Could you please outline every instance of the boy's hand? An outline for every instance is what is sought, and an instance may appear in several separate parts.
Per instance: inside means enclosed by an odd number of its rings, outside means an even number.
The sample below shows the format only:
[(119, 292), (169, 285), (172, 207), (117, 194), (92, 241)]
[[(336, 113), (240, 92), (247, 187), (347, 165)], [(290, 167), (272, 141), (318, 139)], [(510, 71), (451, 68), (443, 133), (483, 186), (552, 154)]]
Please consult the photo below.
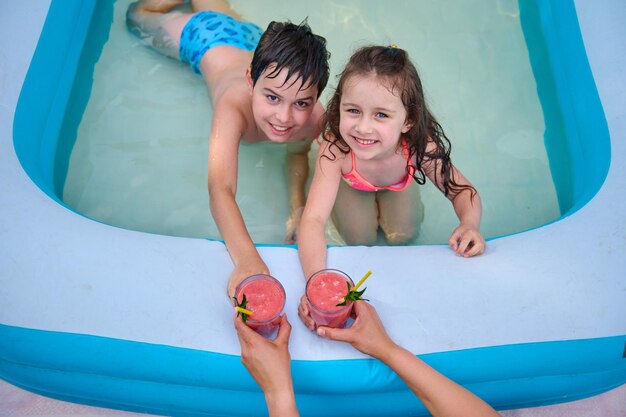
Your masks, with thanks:
[(286, 222), (286, 228), (285, 243), (290, 244), (295, 244), (297, 241), (297, 235), (298, 229), (304, 208), (305, 207), (301, 207), (295, 210), (292, 210)]
[(460, 224), (453, 232), (448, 242), (450, 246), (455, 252), (457, 256), (470, 257), (482, 254), (485, 250), (486, 244), (485, 240), (477, 228), (464, 224)]
[(343, 329), (339, 328), (331, 328), (324, 326), (318, 327), (317, 334), (328, 339), (350, 343), (353, 347), (362, 352), (373, 357), (380, 359), (385, 355), (391, 353), (396, 345), (389, 337), (376, 311), (373, 306), (365, 301), (358, 301), (354, 303), (353, 312), (355, 316), (355, 320), (351, 327)]
[(309, 309), (306, 298), (306, 295), (302, 295), (300, 304), (298, 308), (298, 314), (300, 318), (307, 328), (312, 331), (316, 329), (316, 324), (310, 314)]
[(236, 266), (230, 276), (227, 287), (227, 294), (230, 299), (235, 295), (235, 291), (238, 284), (248, 277), (257, 274), (269, 274), (269, 269), (259, 257), (258, 259), (254, 259)]

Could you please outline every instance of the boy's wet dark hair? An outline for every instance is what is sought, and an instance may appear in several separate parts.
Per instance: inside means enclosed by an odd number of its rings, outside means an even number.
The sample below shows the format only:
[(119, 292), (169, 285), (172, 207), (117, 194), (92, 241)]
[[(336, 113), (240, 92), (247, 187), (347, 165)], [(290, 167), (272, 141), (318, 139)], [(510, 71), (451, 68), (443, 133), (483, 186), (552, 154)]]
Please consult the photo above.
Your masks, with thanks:
[(266, 76), (274, 79), (284, 67), (288, 70), (286, 80), (289, 80), (295, 74), (301, 82), (300, 90), (311, 86), (317, 86), (317, 99), (320, 96), (326, 86), (329, 76), (329, 66), (328, 62), (330, 55), (326, 48), (326, 41), (323, 37), (313, 34), (305, 19), (301, 24), (297, 25), (290, 22), (271, 22), (263, 34), (255, 51), (251, 64), (251, 78), (254, 85), (265, 70), (272, 65), (276, 65)]

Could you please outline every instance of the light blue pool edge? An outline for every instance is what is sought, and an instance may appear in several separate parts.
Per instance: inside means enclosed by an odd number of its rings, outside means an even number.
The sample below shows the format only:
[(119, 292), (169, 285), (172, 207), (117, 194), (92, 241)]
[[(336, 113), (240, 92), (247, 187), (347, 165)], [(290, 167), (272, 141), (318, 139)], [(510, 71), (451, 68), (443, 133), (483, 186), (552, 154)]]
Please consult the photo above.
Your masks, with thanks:
[[(44, 149), (40, 152), (31, 152), (30, 157), (29, 158), (33, 160), (25, 163), (25, 162), (20, 154), (20, 150), (16, 139), (16, 150), (21, 161), (26, 170), (35, 183), (41, 188), (50, 196), (59, 202), (59, 200), (54, 192), (54, 188), (49, 181), (51, 177), (54, 178), (54, 169), (53, 164), (45, 163), (46, 149), (49, 151), (54, 148), (50, 145), (48, 141), (51, 140), (51, 135), (54, 135), (56, 127), (55, 121), (50, 119), (50, 118), (40, 123), (34, 123), (31, 118), (27, 124), (33, 124), (30, 126), (25, 130), (32, 129), (32, 131), (39, 129), (45, 133), (41, 136), (32, 135), (31, 137), (35, 139), (40, 137), (44, 138), (40, 148), (38, 148), (35, 143), (31, 149)], [(36, 331), (28, 329), (20, 329), (17, 333), (10, 335), (11, 331), (16, 329), (15, 327), (11, 330), (9, 326), (2, 326), (0, 332), (2, 336), (1, 340), (8, 342), (16, 342), (25, 338), (33, 338), (41, 343), (41, 346), (46, 346), (50, 347), (50, 341)], [(90, 384), (84, 384), (84, 380), (81, 379), (78, 372), (74, 374), (71, 372), (61, 371), (53, 366), (49, 368), (41, 364), (43, 366), (35, 366), (31, 365), (27, 366), (32, 370), (38, 371), (37, 375), (43, 376), (48, 370), (52, 370), (55, 372), (65, 373), (70, 379), (70, 386), (78, 392), (82, 389), (92, 389), (84, 385), (90, 385), (91, 387), (98, 386), (97, 380), (99, 378), (95, 376), (96, 382), (92, 379), (90, 380)], [(606, 170), (603, 175), (598, 175), (596, 178), (597, 182), (596, 184), (598, 188), (594, 189), (593, 182), (584, 182), (585, 185), (579, 190), (577, 202), (580, 206), (578, 208), (582, 207), (597, 191), (600, 187), (606, 175)], [(59, 348), (65, 348), (66, 352), (68, 348), (78, 348), (77, 351), (88, 351), (87, 346), (90, 342), (85, 341), (86, 345), (77, 342), (73, 335), (69, 334), (58, 333), (57, 335), (60, 337)], [(599, 390), (609, 389), (625, 381), (623, 360), (613, 364), (614, 368), (612, 369), (614, 373), (613, 378), (613, 385), (609, 386), (607, 384), (607, 379), (603, 380), (604, 388)], [(209, 355), (211, 358), (210, 362), (211, 366), (218, 366), (224, 363), (229, 363), (233, 366), (237, 367), (232, 361), (238, 361), (238, 358), (227, 355), (214, 354), (209, 352), (200, 352), (203, 354)], [(136, 356), (134, 356), (129, 352), (120, 351), (122, 356), (132, 360), (134, 358), (145, 358), (147, 353), (153, 350), (155, 346), (147, 345), (142, 347), (147, 349)], [(61, 106), (68, 98), (58, 91), (54, 91), (53, 98), (50, 105), (52, 107)], [(525, 358), (531, 361), (539, 359), (539, 357), (528, 357), (523, 354), (528, 345), (518, 345), (519, 352), (510, 352), (510, 358), (515, 357), (520, 357)], [(69, 72), (67, 66), (59, 69), (58, 73), (62, 73), (64, 75), (59, 77), (59, 85), (61, 86), (68, 82), (72, 82), (69, 77)], [(613, 351), (610, 356), (614, 358), (618, 352), (617, 348), (622, 347), (623, 352), (623, 337), (620, 336), (613, 340), (615, 349)], [(558, 383), (559, 378), (562, 378), (562, 382), (566, 382), (573, 376), (571, 375), (550, 376), (551, 381), (550, 384)], [(4, 365), (0, 369), (12, 369), (10, 365), (15, 363), (3, 354), (2, 357), (2, 362)], [(601, 163), (593, 165), (590, 167), (597, 170), (596, 174), (602, 172), (602, 168), (608, 170), (608, 160), (605, 165)], [(16, 138), (17, 138), (19, 133), (24, 134), (23, 126), (18, 127), (17, 125), (18, 115), (21, 113), (18, 111), (16, 117), (16, 124), (14, 129)], [(87, 403), (96, 404), (98, 400), (93, 397), (93, 393), (91, 394), (86, 393), (84, 398)], [(87, 23), (85, 27), (79, 24), (71, 36), (77, 36), (88, 27)], [(77, 51), (70, 50), (67, 55), (70, 60), (76, 59)], [(140, 405), (134, 403), (132, 399), (128, 399), (129, 403), (131, 404), (130, 409), (139, 410)], [(42, 96), (42, 91), (43, 85), (38, 85), (37, 92), (38, 100), (41, 100)], [(583, 350), (574, 349), (570, 354), (574, 357), (583, 353)], [(257, 391), (251, 401), (259, 406), (259, 396)], [(43, 388), (37, 388), (36, 384), (30, 388), (32, 391), (43, 390)], [(239, 364), (239, 370), (243, 372), (243, 374), (238, 374), (241, 378), (245, 378), (245, 373)], [(16, 378), (14, 383), (18, 385), (27, 384), (24, 382), (20, 384), (20, 378)], [(361, 367), (360, 361), (349, 361), (356, 366)], [(32, 105), (40, 105), (37, 103), (29, 103), (31, 115), (33, 111)], [(93, 338), (99, 342), (101, 342), (100, 338), (92, 336), (85, 336), (89, 339)], [(25, 372), (21, 375), (24, 381), (29, 380), (26, 376), (27, 372)], [(367, 363), (361, 365), (363, 366), (369, 367), (372, 361), (363, 361)], [(579, 394), (583, 396), (590, 395), (591, 390), (589, 388), (585, 391), (588, 394)], [(22, 101), (23, 97), (21, 95), (18, 110), (22, 108)], [(433, 355), (440, 355), (444, 359), (449, 353), (435, 354)], [(165, 387), (160, 388), (168, 390), (175, 388), (169, 385)], [(103, 366), (110, 365), (105, 362), (100, 364), (96, 364), (96, 366)], [(29, 85), (31, 75), (29, 70), (28, 82), (24, 85)], [(410, 402), (410, 398), (406, 395), (403, 400)], [(530, 378), (535, 381), (531, 384), (535, 386), (537, 382), (536, 378)], [(88, 10), (83, 9), (80, 13), (89, 13)], [(13, 382), (13, 379), (8, 375), (6, 379)], [(111, 391), (115, 391), (114, 384), (110, 387)], [(58, 393), (56, 395), (57, 399), (64, 394)], [(54, 73), (49, 66), (47, 69), (50, 73)], [(34, 356), (31, 360), (37, 361), (38, 357)], [(325, 366), (325, 364), (317, 363), (316, 366)], [(128, 406), (120, 405), (123, 403), (118, 404), (121, 408), (125, 408)], [(42, 100), (41, 106), (45, 106), (47, 104)], [(600, 344), (600, 340), (596, 340), (592, 342)], [(297, 369), (294, 369), (297, 379), (298, 377)], [(530, 403), (526, 405), (539, 405), (536, 403)], [(37, 57), (40, 51), (40, 46), (38, 49), (36, 56)], [(572, 399), (576, 398), (574, 395), (567, 398)], [(54, 380), (53, 378), (48, 378), (48, 382)], [(3, 348), (0, 352), (4, 352), (8, 351)], [(74, 378), (76, 382), (71, 383), (72, 378)], [(190, 414), (193, 407), (189, 406)], [(588, 114), (588, 109), (586, 109), (584, 114)], [(92, 362), (87, 362), (86, 365), (91, 365)], [(230, 357), (231, 359), (225, 359), (224, 356)], [(355, 374), (359, 374), (358, 370), (355, 370)], [(559, 398), (564, 399), (558, 395), (554, 397)], [(76, 399), (80, 402), (81, 396)], [(189, 365), (189, 363), (184, 363), (181, 365)], [(2, 374), (3, 378), (6, 376), (4, 372)], [(18, 375), (17, 371), (12, 377)], [(597, 388), (593, 393), (599, 392)], [(592, 131), (597, 132), (597, 127)], [(132, 345), (127, 345), (130, 350)], [(180, 371), (181, 368), (175, 369), (176, 371)], [(250, 390), (254, 393), (254, 387)], [(489, 395), (485, 395), (486, 398), (490, 398)], [(50, 86), (51, 91), (55, 89)], [(169, 348), (175, 350), (180, 348)], [(573, 10), (573, 5), (571, 5), (571, 10)], [(585, 105), (589, 105), (588, 100)], [(597, 148), (597, 143), (593, 145)], [(606, 156), (610, 159), (610, 154)], [(93, 357), (89, 359), (93, 362)], [(463, 361), (459, 365), (467, 362)], [(54, 79), (52, 76), (51, 78), (54, 83)], [(583, 202), (586, 197), (588, 200)], [(52, 7), (54, 7), (55, 3), (54, 1)], [(88, 8), (91, 6), (82, 6)], [(576, 146), (581, 146), (581, 144), (577, 144)], [(45, 185), (42, 187), (42, 181)], [(560, 400), (554, 400), (555, 403)], [(55, 52), (60, 53), (57, 49)], [(560, 5), (556, 7), (564, 7)], [(607, 125), (605, 121), (603, 125)], [(30, 170), (28, 167), (30, 162)], [(451, 364), (455, 362), (447, 362)], [(500, 391), (503, 387), (499, 387)], [(92, 11), (96, 9), (93, 7)], [(584, 48), (583, 50), (583, 57), (584, 55)], [(508, 389), (512, 388), (510, 385)], [(549, 402), (550, 400), (543, 400)], [(39, 161), (36, 160), (40, 157)], [(595, 95), (597, 99), (597, 93)], [(189, 352), (185, 352), (186, 355)], [(91, 377), (95, 377), (92, 374)], [(580, 46), (582, 47), (582, 42)], [(33, 66), (31, 66), (32, 71)], [(593, 90), (595, 91), (595, 86)], [(218, 355), (214, 357), (213, 355)], [(593, 82), (592, 77), (591, 80)]]

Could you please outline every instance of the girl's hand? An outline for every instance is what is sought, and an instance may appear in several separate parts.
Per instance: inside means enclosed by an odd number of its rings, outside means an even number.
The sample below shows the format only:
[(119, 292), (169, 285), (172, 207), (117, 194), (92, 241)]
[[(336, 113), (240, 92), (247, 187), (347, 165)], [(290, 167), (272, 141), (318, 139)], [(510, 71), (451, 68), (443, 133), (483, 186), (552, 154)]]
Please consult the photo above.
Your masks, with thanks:
[(483, 254), (487, 244), (477, 228), (464, 224), (460, 224), (453, 232), (448, 242), (450, 246), (455, 252), (457, 256), (470, 257)]
[(298, 314), (300, 318), (307, 328), (312, 331), (316, 329), (316, 324), (310, 314), (305, 294), (301, 298), (300, 304), (298, 308)]

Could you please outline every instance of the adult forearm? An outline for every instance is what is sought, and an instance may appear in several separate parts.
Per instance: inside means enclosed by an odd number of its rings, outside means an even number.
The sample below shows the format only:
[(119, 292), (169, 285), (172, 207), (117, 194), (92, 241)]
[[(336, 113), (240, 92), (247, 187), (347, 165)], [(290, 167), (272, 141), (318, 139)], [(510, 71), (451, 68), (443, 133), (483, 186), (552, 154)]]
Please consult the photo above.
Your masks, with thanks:
[(289, 390), (285, 390), (280, 393), (266, 393), (265, 398), (269, 415), (271, 417), (295, 417), (300, 415), (297, 408), (293, 389)]
[(490, 406), (469, 391), (457, 384), (426, 364), (410, 352), (396, 345), (395, 349), (390, 349), (381, 360), (394, 370), (407, 385), (418, 397), (434, 417), (455, 417), (461, 415), (467, 417), (489, 417), (498, 415)]

